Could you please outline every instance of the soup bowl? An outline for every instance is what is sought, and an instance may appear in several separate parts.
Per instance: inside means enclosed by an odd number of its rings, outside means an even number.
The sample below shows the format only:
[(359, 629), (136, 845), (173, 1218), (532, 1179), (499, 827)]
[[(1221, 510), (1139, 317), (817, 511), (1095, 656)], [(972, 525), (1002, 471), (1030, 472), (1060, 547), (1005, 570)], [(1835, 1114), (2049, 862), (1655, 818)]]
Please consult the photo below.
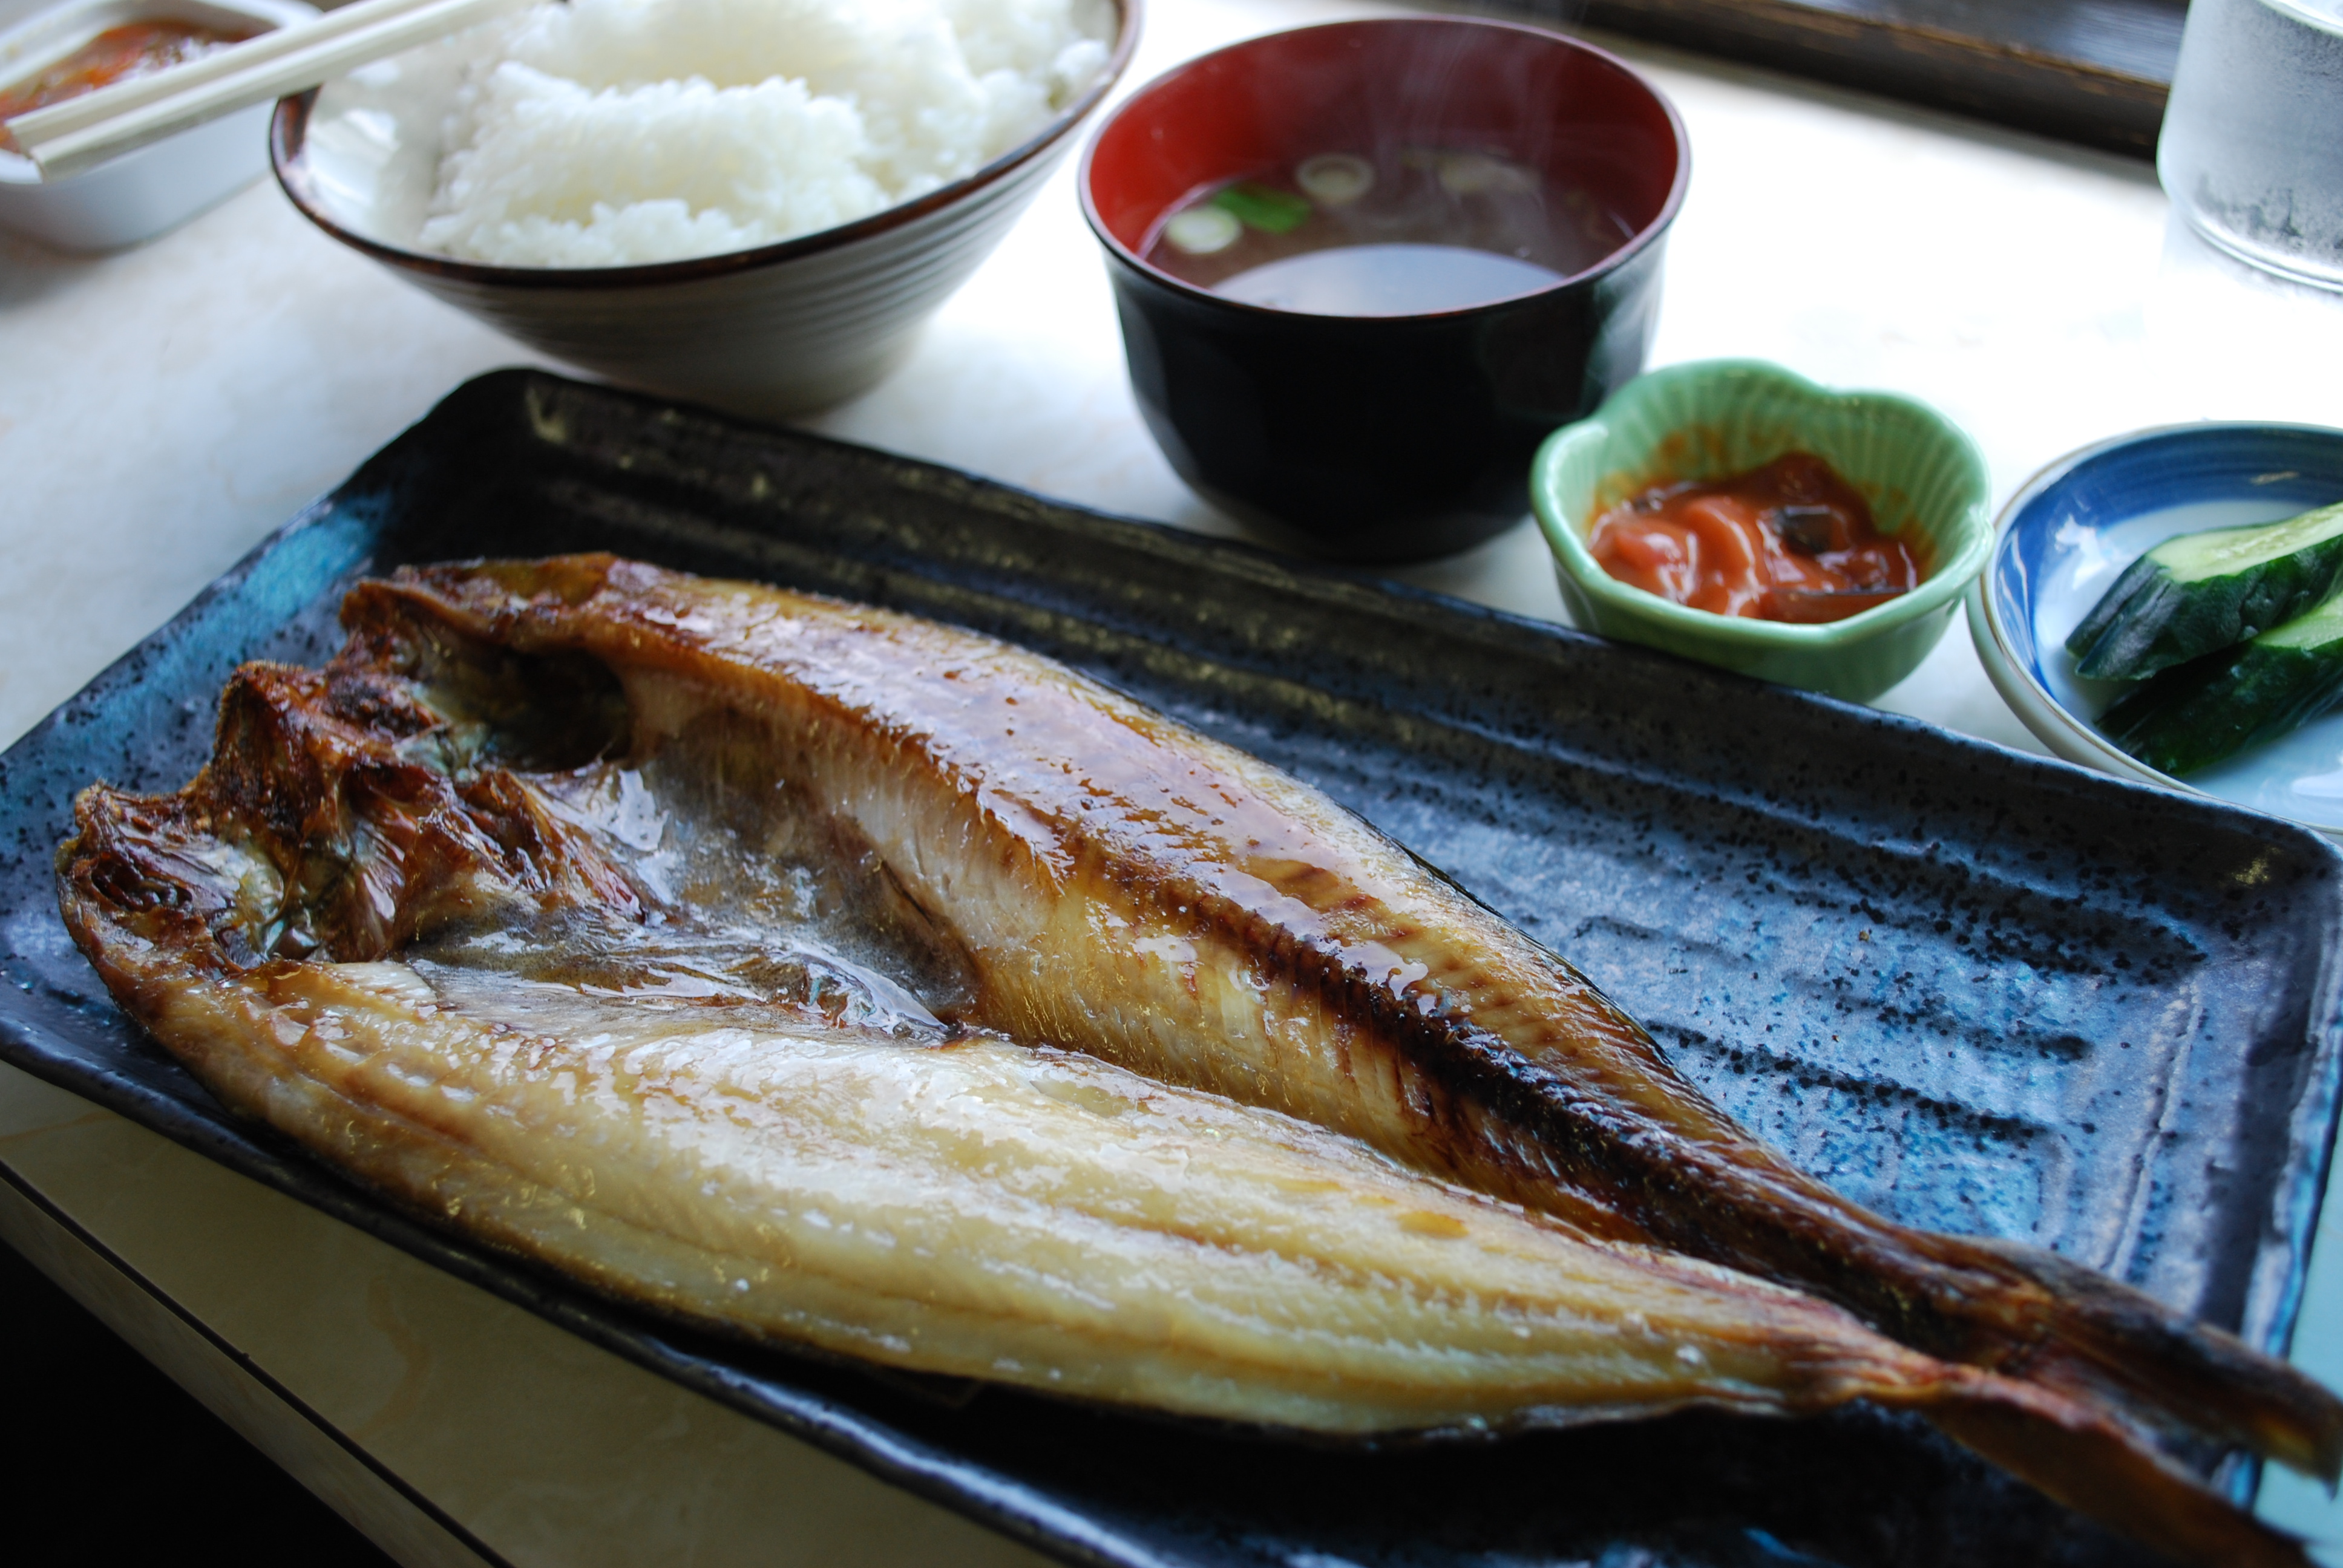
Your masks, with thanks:
[[(1419, 558), (1466, 548), (1517, 523), (1526, 513), (1530, 458), (1545, 434), (1590, 412), (1644, 365), (1659, 300), (1664, 240), (1689, 181), (1688, 140), (1673, 106), (1633, 70), (1599, 49), (1534, 27), (1477, 19), (1424, 17), (1342, 23), (1272, 35), (1202, 56), (1143, 86), (1103, 122), (1086, 152), (1078, 186), (1086, 217), (1106, 252), (1136, 401), (1152, 434), (1181, 477), (1209, 499), (1285, 542), (1324, 555), (1374, 562)], [(1525, 292), (1460, 308), (1389, 315), (1333, 315), (1243, 301), (1174, 276), (1147, 258), (1168, 217), (1204, 193), (1335, 152), (1384, 164), (1424, 149), (1498, 159), (1535, 171), (1550, 196), (1594, 204), (1616, 228), (1617, 241), (1589, 266)]]
[(1138, 38), (1141, 0), (1112, 0), (1109, 57), (1083, 90), (1032, 136), (968, 176), (858, 221), (763, 246), (645, 265), (570, 267), (489, 265), (423, 250), (412, 241), (433, 188), (444, 105), (395, 77), (420, 56), (403, 56), (277, 105), (269, 146), (277, 178), (297, 209), (325, 233), (412, 285), (552, 357), (625, 384), (756, 417), (779, 416), (831, 404), (872, 386), (910, 354), (920, 327), (986, 257), (1071, 148), (1069, 134), (1103, 99), (1127, 64)]

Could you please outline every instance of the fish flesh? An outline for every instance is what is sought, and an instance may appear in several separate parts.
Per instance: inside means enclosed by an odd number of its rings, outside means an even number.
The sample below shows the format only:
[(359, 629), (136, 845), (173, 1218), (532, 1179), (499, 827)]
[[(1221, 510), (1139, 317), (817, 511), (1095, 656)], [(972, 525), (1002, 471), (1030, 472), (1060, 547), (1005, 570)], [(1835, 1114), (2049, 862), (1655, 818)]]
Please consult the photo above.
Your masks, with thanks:
[(638, 752), (721, 721), (742, 730), (741, 749), (770, 755), (812, 815), (855, 833), (966, 974), (954, 1015), (1021, 1040), (1089, 1052), (1159, 1080), (1207, 1088), (1354, 1136), (1413, 1167), (1548, 1213), (1594, 1236), (1664, 1246), (1831, 1298), (1915, 1349), (2071, 1390), (2331, 1478), (2343, 1463), (2343, 1405), (2319, 1385), (2144, 1296), (2045, 1252), (1900, 1228), (1845, 1201), (1746, 1134), (1673, 1070), (1648, 1035), (1574, 969), (1317, 790), (1034, 654), (938, 624), (769, 588), (704, 581), (595, 557), (516, 567), (418, 573), (354, 608), (356, 625), (399, 602), (465, 636), (522, 653), (590, 658), (622, 683)]
[(351, 1172), (470, 1230), (653, 1304), (923, 1371), (1031, 1383), (1072, 1395), (1334, 1433), (1586, 1419), (1697, 1403), (1799, 1412), (1860, 1396), (1916, 1402), (1986, 1382), (1897, 1347), (1811, 1299), (1682, 1262), (1584, 1242), (1508, 1207), (1422, 1179), (1342, 1138), (1196, 1091), (1171, 1090), (1099, 1061), (980, 1036), (922, 1040), (756, 1009), (654, 1006), (420, 962), (267, 966), (247, 980), (176, 985), (151, 1016), (156, 1033), (229, 1097), (307, 1136)]
[(2041, 1253), (1901, 1229), (1838, 1198), (1734, 1126), (1584, 977), (1316, 790), (1038, 656), (960, 629), (815, 597), (583, 557), (405, 571), (349, 596), (349, 646), (323, 671), (246, 666), (225, 693), (213, 762), (177, 796), (85, 791), (59, 867), (66, 922), (123, 1005), (222, 1096), (424, 1212), (655, 1307), (877, 1360), (1216, 1418), (1342, 1434), (1555, 1424), (1707, 1404), (1790, 1414), (1858, 1398), (1912, 1408), (2040, 1487), (2187, 1561), (2298, 1563), (2300, 1554), (2166, 1462), (2148, 1439), (2179, 1430), (2333, 1473), (2343, 1411), (2308, 1379), (2113, 1282)]

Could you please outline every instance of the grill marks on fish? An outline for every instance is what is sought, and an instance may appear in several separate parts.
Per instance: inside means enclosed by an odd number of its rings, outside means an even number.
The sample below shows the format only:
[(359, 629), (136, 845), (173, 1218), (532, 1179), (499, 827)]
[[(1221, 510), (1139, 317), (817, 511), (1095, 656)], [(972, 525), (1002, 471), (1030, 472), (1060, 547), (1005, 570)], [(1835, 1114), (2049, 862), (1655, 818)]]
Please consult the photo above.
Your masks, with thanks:
[[(2189, 1560), (2297, 1563), (2299, 1553), (2169, 1467), (2137, 1438), (2122, 1379), (2043, 1375), (2076, 1303), (2123, 1326), (2155, 1409), (2176, 1412), (2170, 1341), (2208, 1350), (2196, 1375), (2237, 1393), (2198, 1426), (2227, 1436), (2242, 1407), (2286, 1436), (2288, 1373), (2097, 1277), (1889, 1226), (1845, 1204), (1739, 1134), (1585, 980), (1315, 791), (1050, 663), (970, 634), (815, 598), (584, 558), (415, 573), (352, 594), (349, 648), (322, 673), (249, 666), (229, 686), (214, 763), (176, 798), (85, 792), (60, 876), (67, 922), (125, 1005), (222, 1094), (407, 1202), (617, 1292), (739, 1328), (917, 1367), (1232, 1419), (1349, 1432), (1612, 1419), (1695, 1403), (1796, 1412), (1858, 1397), (1910, 1406), (2046, 1490)], [(1837, 1292), (1917, 1350), (1704, 1255)], [(945, 1226), (911, 1251), (837, 1251), (841, 1215), (866, 1237)], [(2039, 1385), (1939, 1359), (1941, 1347)]]

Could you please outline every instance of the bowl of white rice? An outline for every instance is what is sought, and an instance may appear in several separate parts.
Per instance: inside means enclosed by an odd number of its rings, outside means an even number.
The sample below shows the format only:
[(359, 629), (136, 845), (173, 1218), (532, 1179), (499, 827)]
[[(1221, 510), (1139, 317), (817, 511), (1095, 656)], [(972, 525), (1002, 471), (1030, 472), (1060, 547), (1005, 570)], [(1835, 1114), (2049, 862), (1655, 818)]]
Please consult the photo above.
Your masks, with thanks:
[(1128, 61), (1138, 34), (1139, 0), (541, 0), (534, 5), (280, 103), (270, 130), (274, 169), (288, 197), (320, 228), (412, 283), (551, 356), (622, 383), (762, 417), (815, 408), (863, 390), (907, 357), (921, 324), (984, 258), (1071, 146), (1067, 134), (1099, 103)]

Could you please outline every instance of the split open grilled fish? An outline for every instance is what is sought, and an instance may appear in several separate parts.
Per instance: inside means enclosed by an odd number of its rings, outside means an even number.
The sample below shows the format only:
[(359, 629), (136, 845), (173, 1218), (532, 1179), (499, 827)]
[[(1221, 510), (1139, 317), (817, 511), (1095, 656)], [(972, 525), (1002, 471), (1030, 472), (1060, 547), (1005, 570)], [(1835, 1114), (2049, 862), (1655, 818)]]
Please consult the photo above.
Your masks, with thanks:
[(2135, 1427), (2175, 1426), (2332, 1474), (2343, 1410), (2293, 1372), (2109, 1282), (2043, 1255), (1903, 1230), (1845, 1202), (1751, 1140), (1674, 1073), (1644, 1033), (1564, 963), (1310, 788), (1035, 656), (966, 632), (830, 600), (577, 558), (407, 573), (352, 594), (349, 648), (323, 673), (251, 666), (230, 685), (213, 764), (177, 797), (85, 793), (60, 879), (67, 921), (119, 999), (226, 1099), (429, 1212), (656, 1304), (887, 1361), (1246, 1421), (1346, 1433), (1610, 1417), (1704, 1402), (1791, 1412), (1857, 1398), (1910, 1406), (2054, 1494), (2197, 1562), (2299, 1562), (2298, 1553), (2162, 1462)]

